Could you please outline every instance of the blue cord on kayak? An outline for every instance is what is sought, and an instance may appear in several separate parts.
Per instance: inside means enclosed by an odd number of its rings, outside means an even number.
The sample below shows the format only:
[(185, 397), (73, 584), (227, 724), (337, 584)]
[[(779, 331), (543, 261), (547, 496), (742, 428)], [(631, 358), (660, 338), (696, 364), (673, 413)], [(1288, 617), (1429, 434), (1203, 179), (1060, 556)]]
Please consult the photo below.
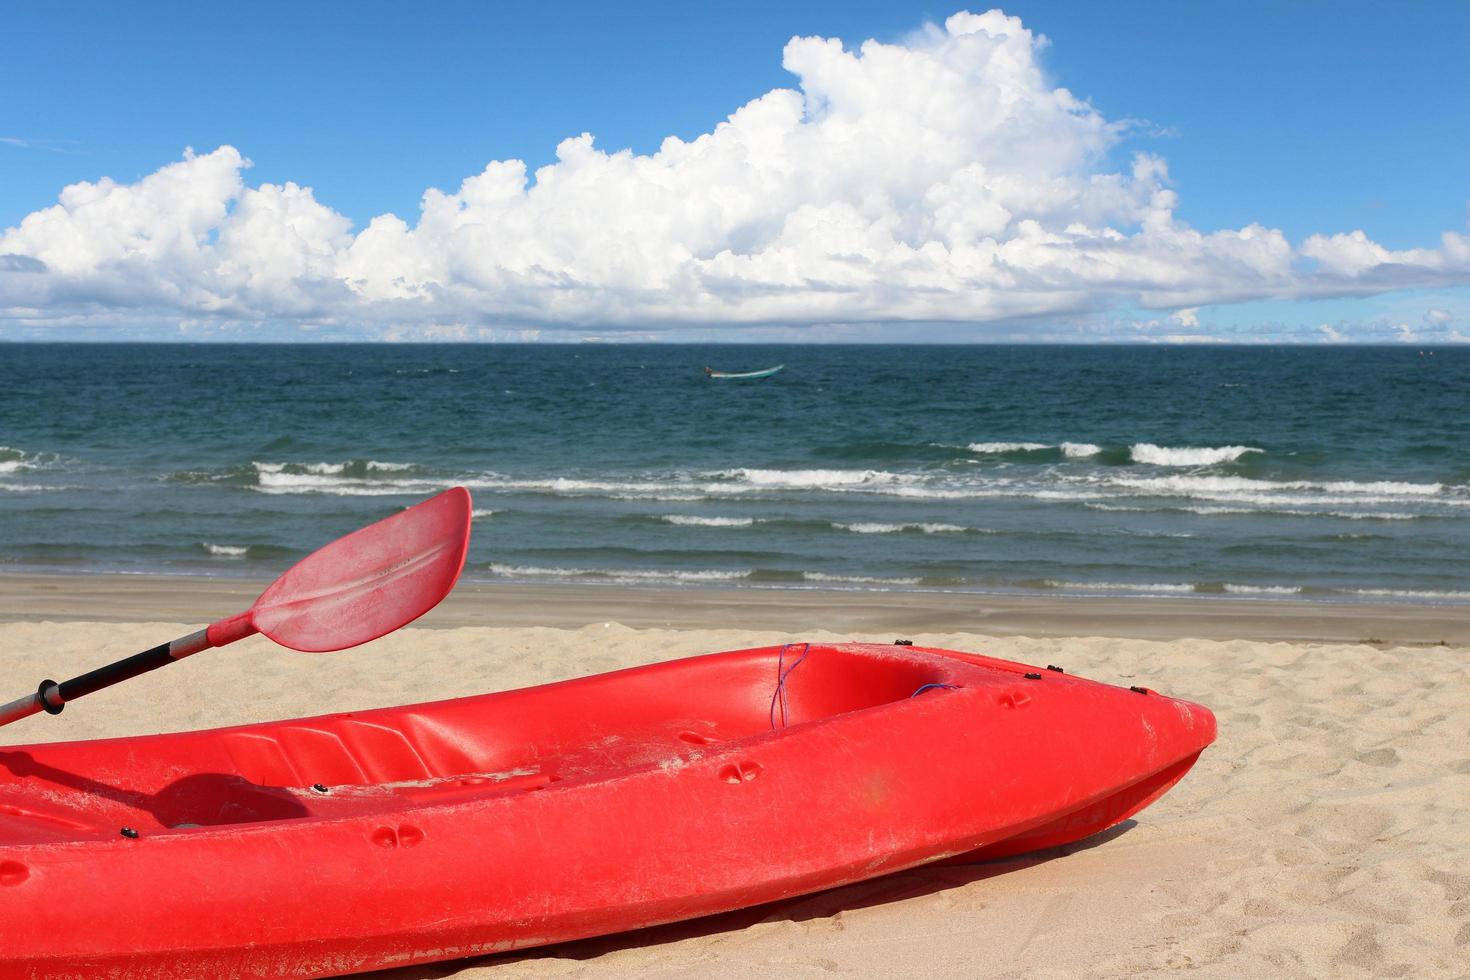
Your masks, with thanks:
[(776, 708), (779, 701), (781, 712), (781, 728), (786, 727), (788, 709), (785, 688), (786, 679), (806, 657), (810, 650), (810, 643), (803, 643), (800, 655), (788, 666), (784, 665), (786, 651), (797, 644), (784, 644), (778, 654), (777, 683), (772, 696), (769, 715), (770, 726), (773, 731), (777, 729), (776, 720)]
[(929, 683), (921, 686), (910, 695), (911, 699), (917, 696), (927, 690), (938, 688), (949, 689), (957, 689), (956, 685), (940, 683)]

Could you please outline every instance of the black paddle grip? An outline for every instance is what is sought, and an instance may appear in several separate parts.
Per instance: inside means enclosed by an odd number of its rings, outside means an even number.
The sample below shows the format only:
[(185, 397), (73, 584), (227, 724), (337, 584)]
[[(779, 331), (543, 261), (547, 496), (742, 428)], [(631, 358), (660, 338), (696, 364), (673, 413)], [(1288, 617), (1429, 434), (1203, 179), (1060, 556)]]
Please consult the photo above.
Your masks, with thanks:
[(174, 662), (169, 652), (171, 644), (165, 643), (148, 650), (96, 669), (61, 683), (58, 687), (61, 701), (65, 703)]

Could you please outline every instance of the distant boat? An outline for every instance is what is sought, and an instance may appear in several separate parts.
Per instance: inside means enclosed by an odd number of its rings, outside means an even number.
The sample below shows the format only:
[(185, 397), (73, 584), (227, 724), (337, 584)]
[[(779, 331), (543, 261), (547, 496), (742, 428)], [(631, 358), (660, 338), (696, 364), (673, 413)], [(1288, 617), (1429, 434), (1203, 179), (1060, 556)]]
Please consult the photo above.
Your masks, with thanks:
[(760, 370), (745, 372), (726, 372), (714, 370), (706, 366), (705, 371), (707, 376), (713, 379), (757, 379), (772, 376), (783, 369), (784, 364)]

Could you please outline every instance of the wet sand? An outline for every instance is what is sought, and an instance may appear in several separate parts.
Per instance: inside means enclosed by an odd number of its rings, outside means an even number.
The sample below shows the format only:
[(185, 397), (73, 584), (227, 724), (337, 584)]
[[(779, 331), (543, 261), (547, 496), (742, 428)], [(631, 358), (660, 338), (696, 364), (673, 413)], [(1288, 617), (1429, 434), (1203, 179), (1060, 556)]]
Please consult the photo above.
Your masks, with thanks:
[[(1470, 645), (1470, 606), (1310, 601), (1219, 597), (1071, 597), (929, 592), (867, 592), (806, 589), (730, 589), (695, 587), (550, 586), (465, 582), (420, 625), (433, 628), (542, 626), (569, 629), (611, 621), (635, 628), (703, 629), (733, 627), (794, 631), (816, 629), (891, 632), (971, 632), (994, 636), (1109, 636), (1145, 639), (1198, 638), (1370, 643), (1376, 645)], [(0, 573), (0, 620), (206, 622), (247, 608), (270, 580), (144, 575), (45, 575)]]

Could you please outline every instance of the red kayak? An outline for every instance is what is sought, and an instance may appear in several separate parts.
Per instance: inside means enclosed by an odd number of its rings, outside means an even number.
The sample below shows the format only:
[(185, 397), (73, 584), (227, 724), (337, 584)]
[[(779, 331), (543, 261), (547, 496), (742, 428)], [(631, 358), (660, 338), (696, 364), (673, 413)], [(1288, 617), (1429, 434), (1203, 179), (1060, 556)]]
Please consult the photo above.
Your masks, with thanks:
[(1074, 842), (1120, 822), (1158, 798), (1185, 774), (1217, 733), (1213, 714), (1196, 704), (983, 656), (906, 646), (794, 644), (685, 659), (506, 693), (209, 731), (0, 748), (0, 977), (320, 977), (529, 947), (701, 916), (838, 886), (941, 859), (981, 860)]

